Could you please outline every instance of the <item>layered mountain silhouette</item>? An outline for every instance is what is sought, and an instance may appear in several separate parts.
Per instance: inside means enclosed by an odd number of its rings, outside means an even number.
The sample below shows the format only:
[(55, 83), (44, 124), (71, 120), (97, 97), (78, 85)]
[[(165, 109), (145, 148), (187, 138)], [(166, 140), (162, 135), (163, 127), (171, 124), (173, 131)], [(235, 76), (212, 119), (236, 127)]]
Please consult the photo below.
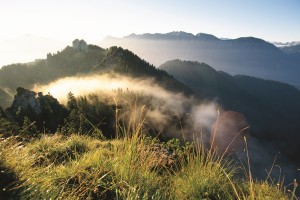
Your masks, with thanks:
[(154, 67), (131, 52), (117, 47), (112, 47), (108, 49), (103, 49), (94, 45), (89, 45), (84, 41), (75, 40), (72, 46), (68, 46), (63, 50), (55, 54), (49, 53), (46, 59), (41, 59), (34, 62), (23, 64), (14, 64), (5, 66), (0, 69), (0, 92), (1, 96), (0, 101), (1, 106), (6, 107), (11, 102), (17, 87), (32, 88), (37, 84), (46, 84), (63, 77), (69, 77), (78, 75), (113, 72), (124, 74), (128, 76), (141, 77), (153, 77), (157, 83), (170, 90), (192, 94), (192, 91), (167, 73)]
[(140, 35), (132, 34), (123, 38), (106, 37), (100, 44), (105, 47), (114, 45), (121, 46), (135, 52), (137, 55), (158, 66), (167, 61), (173, 59), (192, 60), (206, 63), (214, 67), (218, 70), (224, 71), (232, 75), (242, 74), (267, 79), (280, 81), (295, 85), (300, 87), (300, 80), (298, 77), (300, 73), (300, 61), (298, 57), (286, 52), (290, 50), (280, 49), (274, 45), (261, 39), (252, 37), (243, 37), (235, 39), (220, 39), (212, 35), (201, 33), (194, 35), (190, 33), (180, 32), (172, 32), (165, 34), (144, 34)]
[(187, 61), (174, 60), (166, 62), (159, 68), (165, 70), (179, 80), (191, 88), (202, 98), (216, 99), (220, 105), (224, 106), (225, 110), (232, 110), (240, 112), (244, 114), (249, 122), (251, 134), (258, 139), (267, 143), (271, 143), (284, 152), (290, 155), (293, 159), (297, 159), (297, 153), (300, 149), (296, 141), (300, 141), (300, 133), (298, 129), (300, 116), (300, 94), (299, 90), (292, 86), (280, 82), (270, 81), (243, 75), (237, 75), (233, 76), (221, 71), (217, 71), (208, 65), (203, 63)]
[[(300, 117), (300, 92), (294, 87), (287, 84), (241, 75), (233, 76), (227, 73), (216, 70), (206, 64), (195, 62), (175, 60), (167, 62), (157, 68), (130, 51), (119, 47), (111, 47), (106, 49), (93, 45), (88, 45), (84, 40), (75, 40), (72, 45), (55, 54), (48, 54), (47, 58), (24, 64), (14, 64), (2, 67), (0, 71), (0, 107), (10, 106), (17, 87), (31, 89), (37, 84), (46, 84), (65, 77), (96, 74), (115, 73), (130, 77), (142, 79), (150, 79), (159, 86), (170, 92), (183, 94), (190, 97), (192, 96), (199, 102), (208, 100), (217, 101), (222, 108), (239, 112), (245, 115), (251, 127), (250, 134), (267, 145), (273, 146), (276, 150), (284, 152), (285, 156), (294, 162), (299, 162), (298, 153), (300, 149), (298, 144), (300, 140), (298, 121)], [(151, 39), (144, 41), (152, 45), (157, 44), (164, 54), (164, 48), (171, 48), (169, 42), (174, 42), (174, 48), (179, 56), (186, 49), (186, 55), (191, 52), (188, 47), (194, 44), (195, 48), (200, 44), (208, 46), (204, 53), (208, 53), (209, 49), (213, 51), (210, 45), (214, 44), (219, 48), (225, 42), (211, 35), (203, 34), (194, 35), (183, 33), (173, 33), (166, 36), (173, 38), (163, 45), (162, 38), (167, 37), (162, 34), (148, 35)], [(253, 52), (252, 56), (256, 58), (255, 62), (268, 58), (266, 62), (276, 55), (283, 57), (287, 55), (271, 44), (255, 38), (241, 38), (236, 40), (225, 41), (226, 45), (230, 45), (236, 50), (228, 50), (227, 56), (237, 54), (236, 58), (242, 55), (248, 59), (247, 52)], [(50, 95), (41, 95), (38, 98), (54, 101)], [(130, 40), (138, 40), (142, 36), (130, 35)], [(153, 47), (153, 51), (158, 57), (157, 47)], [(182, 44), (181, 49), (177, 48), (178, 40)], [(224, 58), (226, 60), (226, 49), (223, 45)], [(271, 67), (263, 70), (277, 71)], [(14, 112), (17, 112), (19, 106), (15, 106)], [(267, 57), (258, 57), (261, 53)], [(148, 46), (143, 46), (147, 52)], [(192, 109), (188, 107), (187, 114)]]

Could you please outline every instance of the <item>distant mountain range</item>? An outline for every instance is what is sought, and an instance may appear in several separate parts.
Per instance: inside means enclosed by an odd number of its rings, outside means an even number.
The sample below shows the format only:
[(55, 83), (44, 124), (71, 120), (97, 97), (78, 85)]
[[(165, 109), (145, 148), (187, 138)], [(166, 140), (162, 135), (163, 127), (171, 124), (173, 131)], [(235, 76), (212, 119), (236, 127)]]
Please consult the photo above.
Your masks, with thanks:
[(299, 45), (300, 43), (300, 41), (294, 41), (290, 42), (270, 42), (273, 44), (278, 47), (285, 47)]
[(284, 52), (288, 54), (294, 54), (294, 56), (300, 56), (300, 44), (296, 44), (298, 45), (287, 46), (281, 47), (279, 48)]
[(271, 143), (295, 159), (297, 159), (297, 152), (300, 152), (299, 144), (292, 141), (300, 141), (300, 133), (298, 129), (300, 116), (300, 92), (295, 88), (287, 84), (274, 81), (270, 81), (243, 75), (237, 75), (233, 76), (221, 71), (217, 71), (205, 63), (201, 63), (189, 61), (172, 60), (163, 64), (159, 68), (166, 71), (195, 91), (201, 98), (215, 99), (219, 104), (223, 106), (225, 110), (234, 110), (244, 114), (249, 122), (251, 129), (251, 135), (267, 143)]
[(206, 63), (214, 67), (218, 70), (224, 71), (232, 75), (239, 74), (247, 75), (266, 79), (275, 80), (288, 83), (296, 86), (300, 86), (300, 79), (298, 78), (300, 74), (300, 54), (296, 53), (293, 46), (278, 48), (273, 44), (258, 38), (250, 37), (243, 37), (235, 39), (220, 39), (212, 35), (201, 33), (194, 35), (190, 33), (182, 32), (172, 32), (164, 34), (159, 33), (153, 34), (148, 33), (139, 35), (132, 34), (123, 38), (119, 38), (107, 37), (99, 44), (104, 47), (115, 46), (119, 46), (127, 48), (135, 53), (142, 58), (157, 66), (169, 60), (175, 59), (192, 60)]

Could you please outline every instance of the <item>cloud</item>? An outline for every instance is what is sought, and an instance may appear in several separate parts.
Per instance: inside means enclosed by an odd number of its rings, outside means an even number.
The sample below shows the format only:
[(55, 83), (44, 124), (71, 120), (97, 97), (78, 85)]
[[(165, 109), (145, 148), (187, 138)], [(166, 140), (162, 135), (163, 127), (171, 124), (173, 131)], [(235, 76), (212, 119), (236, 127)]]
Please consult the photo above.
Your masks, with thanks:
[(205, 104), (201, 104), (199, 105), (194, 107), (193, 110), (192, 114), (193, 118), (198, 126), (203, 127), (209, 129), (211, 128), (217, 117), (217, 108), (215, 103), (209, 103)]
[[(121, 118), (128, 119), (133, 116), (137, 119), (141, 113), (140, 109), (144, 106), (147, 116), (145, 124), (150, 132), (155, 128), (155, 133), (163, 134), (168, 137), (183, 138), (182, 133), (186, 141), (193, 141), (202, 142), (206, 145), (209, 145), (209, 141), (211, 129), (219, 114), (219, 109), (222, 114), (222, 108), (213, 101), (199, 103), (194, 97), (187, 97), (181, 93), (176, 93), (168, 91), (151, 79), (146, 79), (130, 78), (119, 75), (105, 74), (107, 75), (97, 75), (70, 77), (63, 78), (55, 81), (47, 85), (36, 85), (33, 89), (37, 92), (49, 93), (63, 103), (66, 103), (67, 95), (70, 91), (76, 96), (83, 96), (91, 94), (97, 94), (99, 98), (105, 100), (109, 99), (112, 105), (115, 98), (119, 105), (123, 104), (125, 105), (136, 106), (134, 111), (130, 108), (121, 110), (122, 113)], [(273, 148), (261, 143), (250, 137), (248, 138), (252, 172), (255, 177), (265, 178), (267, 173), (264, 169), (269, 169), (269, 165), (273, 162), (276, 152)], [(294, 171), (294, 166), (285, 163), (282, 167), (282, 171), (290, 174), (289, 178), (295, 175)], [(247, 165), (246, 152), (240, 152), (239, 156), (246, 167)], [(136, 98), (128, 98), (125, 93), (133, 95), (130, 97), (138, 97)], [(275, 168), (275, 175), (279, 174)]]
[[(91, 94), (98, 94), (99, 98), (111, 99), (110, 100), (112, 104), (114, 99), (119, 103), (130, 104), (130, 100), (119, 93), (131, 92), (144, 99), (139, 102), (139, 108), (146, 104), (147, 114), (147, 123), (158, 131), (161, 131), (172, 137), (177, 137), (182, 127), (187, 135), (193, 134), (195, 125), (209, 131), (206, 132), (210, 134), (210, 129), (217, 116), (217, 105), (213, 102), (209, 102), (200, 104), (192, 97), (187, 97), (181, 93), (176, 93), (168, 91), (156, 83), (151, 79), (145, 79), (131, 78), (119, 75), (106, 74), (104, 75), (95, 75), (71, 77), (66, 77), (55, 81), (46, 85), (35, 85), (34, 91), (38, 92), (49, 93), (63, 103), (66, 103), (68, 93), (71, 92), (76, 96), (83, 96)], [(188, 119), (184, 117), (188, 112), (190, 116)], [(179, 122), (184, 125), (181, 127), (178, 126)], [(193, 139), (192, 138), (187, 136), (187, 138)]]

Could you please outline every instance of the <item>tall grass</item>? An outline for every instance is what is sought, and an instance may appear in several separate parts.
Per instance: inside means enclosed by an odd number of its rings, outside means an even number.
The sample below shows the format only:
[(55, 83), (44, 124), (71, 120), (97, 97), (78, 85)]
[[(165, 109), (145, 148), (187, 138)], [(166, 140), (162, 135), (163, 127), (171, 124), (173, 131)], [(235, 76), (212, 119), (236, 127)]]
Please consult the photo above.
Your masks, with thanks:
[[(118, 137), (113, 140), (100, 141), (96, 138), (74, 134), (70, 136), (56, 135), (45, 135), (38, 139), (28, 142), (23, 142), (15, 137), (8, 138), (0, 142), (0, 163), (15, 174), (17, 183), (12, 190), (17, 193), (21, 199), (250, 199), (296, 199), (295, 192), (296, 188), (290, 193), (286, 192), (282, 186), (264, 181), (260, 182), (255, 180), (250, 176), (240, 179), (236, 176), (237, 167), (232, 160), (223, 156), (218, 156), (215, 149), (206, 149), (202, 143), (181, 145), (177, 143), (161, 143), (154, 139), (148, 139), (144, 125), (147, 114), (143, 109), (139, 112), (133, 111), (128, 126), (116, 124)], [(178, 159), (174, 167), (159, 166), (159, 158), (153, 148), (154, 144), (177, 153)], [(249, 167), (249, 176), (251, 171)]]
[(175, 195), (176, 199), (234, 199), (235, 194), (231, 183), (234, 173), (234, 168), (231, 168), (229, 161), (219, 159), (214, 151), (207, 151), (203, 148), (199, 151), (193, 153), (189, 155), (187, 161), (183, 166), (180, 171), (176, 172), (174, 176), (172, 176), (173, 188), (173, 192)]

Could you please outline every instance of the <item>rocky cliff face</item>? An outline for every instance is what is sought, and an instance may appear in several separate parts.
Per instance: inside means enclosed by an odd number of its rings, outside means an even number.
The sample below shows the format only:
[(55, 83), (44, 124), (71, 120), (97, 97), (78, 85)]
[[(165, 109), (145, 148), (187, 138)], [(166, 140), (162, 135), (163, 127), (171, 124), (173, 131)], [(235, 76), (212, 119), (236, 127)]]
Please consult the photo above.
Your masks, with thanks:
[(88, 52), (88, 47), (87, 43), (83, 40), (79, 40), (77, 39), (72, 42), (73, 48), (79, 51), (84, 52)]
[(6, 109), (5, 108), (5, 112), (10, 119), (16, 122), (21, 128), (24, 124), (24, 121), (26, 117), (32, 122), (36, 122), (36, 126), (37, 126), (39, 130), (46, 130), (49, 132), (54, 133), (57, 129), (58, 126), (62, 124), (67, 115), (67, 111), (63, 105), (59, 104), (59, 102), (52, 96), (50, 94), (44, 95), (40, 92), (38, 93), (19, 87), (16, 94), (15, 93), (14, 99), (11, 106)]
[(21, 110), (25, 110), (29, 108), (33, 110), (36, 115), (39, 115), (42, 111), (40, 103), (37, 98), (37, 93), (34, 92), (20, 87), (18, 89), (17, 87), (17, 92), (15, 96), (12, 104), (10, 108), (8, 109), (14, 113)]

